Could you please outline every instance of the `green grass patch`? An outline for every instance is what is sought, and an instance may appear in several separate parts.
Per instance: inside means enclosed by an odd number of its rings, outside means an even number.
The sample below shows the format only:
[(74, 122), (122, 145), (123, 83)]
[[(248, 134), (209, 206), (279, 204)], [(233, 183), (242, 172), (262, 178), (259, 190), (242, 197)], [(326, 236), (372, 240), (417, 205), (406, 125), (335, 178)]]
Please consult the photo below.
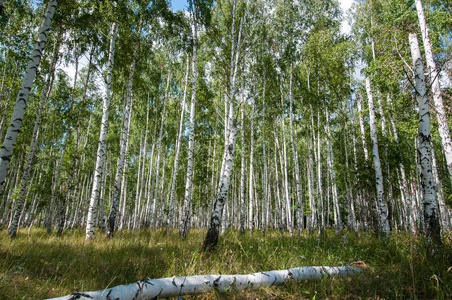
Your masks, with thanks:
[(450, 235), (445, 237), (445, 243), (441, 246), (432, 246), (424, 240), (405, 233), (395, 234), (389, 239), (380, 239), (369, 233), (362, 233), (359, 238), (353, 233), (346, 233), (346, 240), (332, 231), (327, 231), (322, 235), (304, 233), (300, 236), (281, 235), (278, 231), (270, 231), (264, 238), (260, 232), (255, 232), (254, 236), (240, 236), (237, 231), (229, 231), (221, 240), (214, 252), (202, 253), (201, 246), (206, 231), (192, 230), (187, 239), (179, 240), (176, 230), (167, 236), (162, 232), (142, 231), (135, 232), (127, 231), (118, 232), (112, 240), (99, 234), (95, 240), (88, 243), (84, 242), (84, 231), (68, 231), (61, 237), (46, 234), (45, 230), (37, 229), (28, 237), (26, 230), (20, 230), (16, 239), (11, 239), (4, 230), (0, 234), (0, 299), (40, 299), (65, 295), (75, 291), (90, 291), (135, 282), (142, 279), (205, 274), (243, 274), (255, 272), (304, 266), (339, 266), (363, 259), (370, 268), (360, 275), (352, 278), (327, 278), (317, 281), (290, 283), (283, 286), (234, 293), (185, 296), (184, 299), (344, 299), (376, 298), (397, 299), (415, 298), (424, 299), (443, 299), (452, 297), (452, 251)]

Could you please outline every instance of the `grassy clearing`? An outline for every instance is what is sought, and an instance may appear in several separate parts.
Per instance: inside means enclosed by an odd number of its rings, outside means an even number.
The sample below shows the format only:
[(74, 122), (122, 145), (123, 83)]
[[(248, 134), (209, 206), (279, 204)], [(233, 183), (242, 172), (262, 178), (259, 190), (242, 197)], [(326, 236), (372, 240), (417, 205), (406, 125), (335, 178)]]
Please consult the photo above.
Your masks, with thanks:
[(84, 233), (79, 231), (66, 232), (63, 237), (47, 234), (40, 229), (27, 236), (26, 231), (20, 231), (16, 239), (11, 240), (3, 230), (0, 234), (0, 299), (39, 299), (65, 295), (77, 290), (88, 291), (134, 282), (148, 277), (155, 278), (203, 274), (240, 274), (293, 267), (326, 265), (335, 266), (345, 265), (362, 258), (370, 267), (364, 274), (353, 278), (328, 278), (318, 281), (291, 283), (284, 286), (234, 293), (187, 296), (183, 299), (291, 299), (398, 298), (443, 299), (452, 297), (452, 249), (450, 236), (446, 236), (446, 245), (430, 250), (424, 240), (414, 238), (406, 234), (394, 235), (388, 240), (382, 240), (364, 232), (359, 239), (352, 233), (347, 233), (347, 242), (332, 231), (327, 231), (324, 236), (306, 233), (299, 237), (290, 237), (271, 230), (264, 239), (259, 231), (253, 237), (241, 236), (235, 231), (228, 232), (221, 240), (216, 251), (212, 253), (202, 253), (201, 246), (205, 231), (192, 230), (188, 238), (182, 242), (174, 231), (168, 237), (161, 232), (141, 231), (135, 233), (124, 231), (116, 234), (115, 239), (107, 239), (99, 235), (95, 241), (84, 243)]

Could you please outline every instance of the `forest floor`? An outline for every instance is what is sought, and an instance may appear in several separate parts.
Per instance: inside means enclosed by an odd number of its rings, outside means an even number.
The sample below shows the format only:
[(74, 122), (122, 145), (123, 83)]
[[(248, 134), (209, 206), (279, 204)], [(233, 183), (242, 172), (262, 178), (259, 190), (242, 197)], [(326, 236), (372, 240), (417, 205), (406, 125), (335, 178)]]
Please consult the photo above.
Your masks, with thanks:
[(345, 232), (346, 239), (332, 230), (325, 231), (323, 235), (304, 233), (300, 236), (291, 237), (278, 231), (270, 231), (264, 238), (261, 232), (255, 232), (253, 236), (241, 236), (234, 230), (227, 232), (213, 252), (203, 253), (201, 247), (205, 231), (193, 229), (186, 240), (179, 240), (176, 230), (167, 236), (161, 231), (155, 232), (144, 230), (136, 232), (124, 231), (117, 233), (113, 239), (108, 239), (98, 232), (95, 241), (84, 243), (84, 232), (76, 230), (65, 232), (62, 237), (47, 235), (44, 229), (34, 229), (28, 237), (27, 230), (20, 230), (16, 239), (12, 240), (4, 229), (0, 234), (0, 299), (41, 299), (66, 295), (76, 291), (92, 291), (149, 278), (210, 274), (242, 274), (304, 266), (343, 266), (361, 259), (370, 267), (360, 275), (348, 278), (325, 278), (321, 280), (290, 283), (282, 286), (224, 294), (217, 293), (194, 296), (184, 296), (183, 299), (350, 299), (369, 298), (404, 299), (408, 298), (431, 299), (452, 299), (452, 234), (444, 235), (444, 245), (432, 247), (423, 239), (404, 233), (395, 233), (388, 239), (377, 238), (372, 233), (362, 233), (359, 238), (353, 233)]

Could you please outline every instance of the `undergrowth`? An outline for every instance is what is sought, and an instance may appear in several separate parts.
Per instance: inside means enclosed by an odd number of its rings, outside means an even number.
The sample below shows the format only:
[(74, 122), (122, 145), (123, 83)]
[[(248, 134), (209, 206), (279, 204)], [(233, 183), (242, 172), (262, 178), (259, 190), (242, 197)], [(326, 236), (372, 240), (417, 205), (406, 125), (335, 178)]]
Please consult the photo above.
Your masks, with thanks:
[(205, 253), (200, 250), (205, 232), (201, 230), (192, 230), (186, 240), (179, 239), (176, 231), (167, 234), (146, 230), (133, 232), (125, 231), (117, 233), (113, 239), (108, 239), (99, 233), (94, 241), (84, 242), (84, 232), (76, 230), (67, 232), (61, 237), (46, 234), (45, 230), (36, 229), (28, 237), (26, 229), (19, 231), (17, 238), (11, 239), (4, 231), (0, 232), (0, 299), (40, 299), (61, 296), (77, 291), (97, 290), (150, 278), (208, 274), (242, 274), (304, 266), (342, 266), (361, 259), (370, 267), (358, 276), (347, 278), (326, 278), (316, 281), (292, 282), (283, 286), (223, 294), (217, 293), (194, 296), (184, 296), (183, 299), (350, 299), (370, 298), (403, 299), (409, 298), (430, 299), (441, 299), (452, 298), (452, 244), (450, 235), (444, 236), (444, 246), (433, 246), (423, 239), (412, 236), (406, 233), (394, 234), (388, 239), (382, 239), (364, 231), (359, 238), (353, 233), (345, 233), (345, 238), (328, 230), (322, 235), (304, 233), (300, 236), (281, 235), (279, 231), (269, 231), (265, 237), (258, 231), (252, 236), (240, 236), (237, 231), (229, 231), (221, 239), (215, 251)]

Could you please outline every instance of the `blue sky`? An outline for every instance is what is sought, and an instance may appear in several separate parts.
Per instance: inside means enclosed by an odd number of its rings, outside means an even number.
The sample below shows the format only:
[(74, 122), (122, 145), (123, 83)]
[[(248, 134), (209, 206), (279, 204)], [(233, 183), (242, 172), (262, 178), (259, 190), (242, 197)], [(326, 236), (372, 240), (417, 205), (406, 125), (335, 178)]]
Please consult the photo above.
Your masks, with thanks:
[(175, 11), (180, 10), (186, 10), (188, 6), (187, 0), (171, 0), (171, 6)]

